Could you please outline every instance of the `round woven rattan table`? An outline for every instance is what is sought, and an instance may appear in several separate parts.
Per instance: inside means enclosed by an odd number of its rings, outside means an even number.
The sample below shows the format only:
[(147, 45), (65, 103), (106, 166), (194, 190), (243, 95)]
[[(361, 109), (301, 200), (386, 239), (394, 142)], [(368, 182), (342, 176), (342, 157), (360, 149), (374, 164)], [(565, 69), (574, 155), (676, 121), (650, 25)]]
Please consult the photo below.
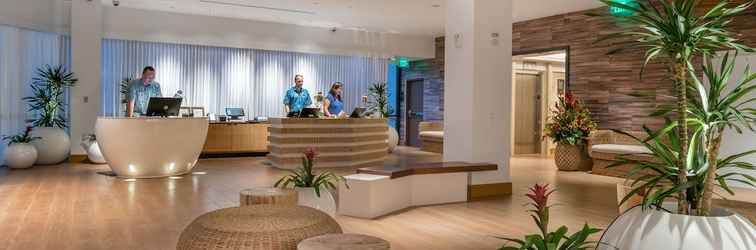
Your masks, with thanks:
[(307, 239), (299, 243), (297, 250), (390, 250), (390, 244), (385, 240), (372, 236), (357, 234), (328, 234)]
[(188, 225), (181, 234), (177, 246), (177, 250), (218, 250), (222, 249), (279, 250), (295, 250), (299, 241), (320, 235), (343, 232), (340, 227), (333, 218), (318, 210), (308, 207), (284, 205), (252, 205), (217, 210), (201, 215)]
[(270, 187), (254, 187), (256, 188), (245, 189), (240, 192), (240, 206), (265, 204), (288, 205), (297, 205), (298, 199), (298, 194), (296, 190), (292, 189), (286, 189)]

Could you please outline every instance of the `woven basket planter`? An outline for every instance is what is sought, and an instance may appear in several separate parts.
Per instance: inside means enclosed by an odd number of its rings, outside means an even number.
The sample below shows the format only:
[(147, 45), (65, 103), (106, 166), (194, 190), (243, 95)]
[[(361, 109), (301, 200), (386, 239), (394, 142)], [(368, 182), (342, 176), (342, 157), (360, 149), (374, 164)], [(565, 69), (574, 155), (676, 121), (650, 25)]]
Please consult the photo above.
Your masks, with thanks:
[(573, 145), (562, 143), (558, 143), (555, 153), (555, 163), (558, 169), (564, 171), (586, 171), (591, 170), (592, 164), (592, 160), (588, 154), (587, 150), (585, 145)]

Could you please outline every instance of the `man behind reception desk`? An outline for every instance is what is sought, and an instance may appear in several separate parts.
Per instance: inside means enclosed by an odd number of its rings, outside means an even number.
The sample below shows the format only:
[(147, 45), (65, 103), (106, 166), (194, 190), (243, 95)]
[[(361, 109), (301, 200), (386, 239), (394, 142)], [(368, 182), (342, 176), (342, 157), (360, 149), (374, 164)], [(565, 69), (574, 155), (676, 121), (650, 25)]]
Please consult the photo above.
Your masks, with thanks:
[(156, 75), (155, 70), (152, 66), (148, 66), (143, 69), (142, 78), (131, 81), (128, 86), (128, 92), (127, 96), (128, 100), (127, 109), (127, 117), (133, 117), (135, 113), (137, 114), (144, 115), (147, 111), (149, 100), (152, 97), (162, 97), (162, 91), (159, 83), (154, 81), (155, 75)]
[(304, 108), (311, 105), (312, 101), (309, 94), (307, 90), (303, 88), (304, 76), (297, 74), (294, 79), (295, 85), (286, 91), (284, 98), (283, 103), (285, 107), (285, 113), (289, 114), (294, 113), (298, 113)]

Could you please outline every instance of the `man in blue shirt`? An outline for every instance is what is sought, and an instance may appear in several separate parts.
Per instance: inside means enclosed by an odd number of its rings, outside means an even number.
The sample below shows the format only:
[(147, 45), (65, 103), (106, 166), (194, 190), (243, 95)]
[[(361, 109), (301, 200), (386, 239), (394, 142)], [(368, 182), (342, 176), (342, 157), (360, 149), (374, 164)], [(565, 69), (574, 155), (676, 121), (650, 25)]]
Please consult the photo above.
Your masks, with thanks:
[(127, 99), (128, 97), (127, 114), (129, 117), (133, 117), (134, 113), (140, 114), (142, 115), (146, 113), (150, 97), (162, 97), (162, 91), (159, 83), (154, 81), (156, 73), (154, 67), (148, 66), (144, 68), (141, 78), (132, 81), (129, 85)]
[(301, 75), (296, 75), (294, 80), (296, 85), (286, 91), (283, 102), (285, 106), (285, 112), (288, 114), (292, 112), (300, 112), (304, 108), (312, 104), (312, 101), (309, 94), (307, 90), (302, 87), (303, 85), (304, 77)]

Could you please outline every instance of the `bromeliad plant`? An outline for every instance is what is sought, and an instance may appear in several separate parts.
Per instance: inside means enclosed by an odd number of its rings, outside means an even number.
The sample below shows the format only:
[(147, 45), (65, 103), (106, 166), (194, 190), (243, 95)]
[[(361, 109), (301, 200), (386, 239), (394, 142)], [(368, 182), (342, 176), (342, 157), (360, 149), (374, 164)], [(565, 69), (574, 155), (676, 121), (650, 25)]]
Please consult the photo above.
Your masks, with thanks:
[(29, 111), (37, 113), (37, 118), (33, 120), (32, 125), (36, 127), (51, 127), (66, 128), (67, 124), (65, 114), (65, 102), (63, 97), (67, 88), (73, 87), (78, 80), (74, 77), (73, 73), (68, 71), (61, 65), (55, 67), (48, 65), (37, 70), (37, 76), (33, 78), (33, 81), (31, 86), (33, 95), (22, 99), (29, 103)]
[(545, 131), (545, 136), (550, 137), (556, 143), (563, 143), (573, 145), (585, 145), (592, 131), (596, 129), (596, 123), (590, 118), (590, 113), (576, 97), (567, 91), (564, 96), (560, 96), (559, 100), (556, 104), (549, 122), (546, 126)]
[(8, 141), (8, 146), (18, 143), (29, 143), (35, 140), (40, 139), (40, 137), (35, 137), (31, 136), (31, 133), (33, 129), (32, 127), (27, 127), (23, 133), (12, 136), (3, 136), (2, 140)]
[[(611, 167), (621, 164), (632, 164), (636, 166), (630, 178), (634, 179), (633, 190), (621, 201), (624, 202), (634, 195), (643, 194), (643, 208), (654, 207), (660, 208), (663, 202), (668, 199), (679, 199), (678, 192), (685, 192), (691, 215), (709, 216), (712, 210), (712, 200), (716, 184), (729, 193), (734, 194), (728, 183), (737, 182), (752, 186), (756, 183), (756, 178), (741, 170), (756, 170), (755, 165), (742, 159), (756, 153), (754, 149), (720, 158), (719, 150), (726, 128), (738, 133), (753, 132), (756, 124), (756, 109), (748, 107), (756, 103), (756, 98), (749, 97), (756, 89), (754, 82), (756, 75), (747, 67), (742, 78), (730, 89), (727, 84), (731, 77), (736, 60), (727, 53), (719, 66), (715, 68), (710, 57), (702, 68), (708, 83), (708, 87), (700, 81), (696, 75), (692, 74), (693, 83), (689, 88), (688, 122), (691, 127), (691, 139), (686, 156), (687, 175), (685, 184), (680, 184), (676, 164), (681, 142), (674, 130), (679, 124), (669, 121), (665, 127), (656, 132), (644, 127), (648, 135), (647, 139), (636, 138), (626, 133), (619, 132), (634, 138), (650, 150), (656, 161), (633, 160), (623, 157)], [(666, 115), (670, 110), (662, 111), (657, 115)]]
[(543, 185), (535, 184), (526, 196), (532, 200), (528, 205), (532, 206), (531, 215), (541, 234), (526, 235), (524, 239), (518, 239), (501, 237), (497, 237), (515, 245), (506, 244), (498, 250), (576, 250), (591, 249), (595, 248), (595, 242), (586, 240), (591, 235), (600, 232), (602, 229), (591, 228), (588, 224), (584, 224), (583, 228), (578, 232), (568, 236), (568, 228), (564, 226), (559, 227), (556, 231), (550, 232), (548, 228), (549, 220), (549, 211), (551, 207), (548, 203), (549, 196), (556, 190), (550, 190), (548, 184)]
[[(678, 176), (685, 176), (690, 172), (686, 162), (689, 144), (688, 113), (687, 89), (691, 80), (689, 76), (694, 72), (693, 61), (696, 57), (712, 55), (716, 50), (731, 49), (742, 51), (752, 51), (752, 49), (739, 43), (736, 34), (726, 30), (727, 25), (731, 23), (734, 17), (742, 13), (752, 5), (751, 1), (729, 8), (729, 1), (721, 1), (702, 15), (698, 15), (696, 11), (699, 6), (700, 0), (678, 0), (674, 1), (658, 0), (638, 1), (628, 5), (626, 1), (608, 0), (599, 0), (611, 8), (632, 14), (624, 17), (617, 18), (608, 13), (598, 14), (592, 13), (591, 16), (603, 16), (621, 22), (624, 29), (620, 32), (608, 35), (595, 42), (599, 42), (607, 40), (624, 39), (619, 41), (634, 41), (624, 46), (612, 50), (607, 54), (615, 54), (628, 49), (635, 49), (640, 48), (645, 50), (645, 61), (643, 68), (652, 60), (661, 59), (668, 65), (675, 87), (676, 103), (677, 130), (680, 146), (677, 163)], [(678, 214), (689, 214), (690, 204), (686, 204), (685, 192), (681, 190), (678, 194)], [(674, 183), (680, 186), (686, 186), (687, 178), (681, 178)]]
[(302, 167), (292, 170), (288, 170), (291, 174), (283, 177), (274, 184), (274, 187), (289, 187), (291, 186), (305, 188), (313, 188), (317, 196), (320, 197), (321, 189), (336, 189), (336, 184), (341, 181), (346, 182), (345, 178), (341, 177), (330, 172), (324, 172), (317, 175), (313, 174), (313, 169), (314, 161), (317, 155), (314, 149), (310, 148), (303, 154), (305, 155), (302, 159)]

